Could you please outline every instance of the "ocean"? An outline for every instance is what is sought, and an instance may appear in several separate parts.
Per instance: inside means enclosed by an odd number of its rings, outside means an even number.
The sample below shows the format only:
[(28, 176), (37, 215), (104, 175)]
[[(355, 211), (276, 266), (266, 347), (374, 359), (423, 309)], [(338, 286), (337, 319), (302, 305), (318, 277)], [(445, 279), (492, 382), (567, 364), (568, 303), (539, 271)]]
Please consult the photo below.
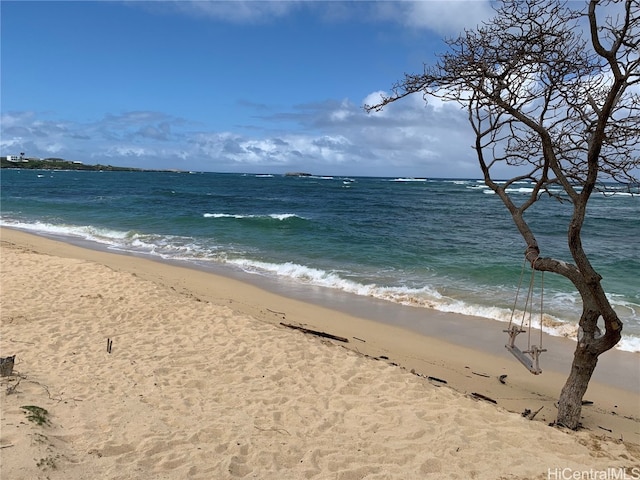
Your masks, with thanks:
[[(523, 267), (524, 243), (501, 201), (479, 180), (300, 176), (166, 172), (48, 171), (2, 169), (1, 176), (0, 225), (98, 248), (185, 263), (219, 272), (236, 271), (248, 277), (276, 283), (284, 290), (301, 293), (321, 289), (325, 298), (331, 298), (331, 292), (492, 319), (497, 322), (522, 321), (554, 335), (575, 336), (582, 301), (570, 283), (556, 274), (535, 275), (531, 307), (525, 305), (532, 271)], [(640, 196), (619, 191), (616, 195), (595, 194), (590, 203), (582, 241), (624, 326), (623, 339), (616, 348), (640, 353)], [(572, 206), (544, 197), (527, 217), (538, 239), (542, 255), (572, 261), (566, 246), (566, 229)], [(513, 189), (515, 195), (530, 193), (531, 186), (523, 182)]]

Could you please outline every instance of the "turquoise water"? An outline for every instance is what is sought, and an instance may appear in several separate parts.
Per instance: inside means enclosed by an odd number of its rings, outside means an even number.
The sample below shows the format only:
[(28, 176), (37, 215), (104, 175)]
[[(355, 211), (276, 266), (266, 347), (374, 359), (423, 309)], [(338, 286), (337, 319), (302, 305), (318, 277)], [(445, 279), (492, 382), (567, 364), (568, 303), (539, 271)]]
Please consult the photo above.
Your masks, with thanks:
[[(1, 225), (47, 235), (94, 242), (104, 248), (181, 261), (213, 268), (225, 266), (298, 287), (321, 287), (404, 304), (509, 321), (523, 263), (524, 244), (501, 202), (478, 180), (311, 177), (201, 173), (45, 171), (3, 170), (1, 176)], [(621, 349), (640, 352), (640, 259), (638, 253), (640, 233), (640, 197), (623, 194), (593, 196), (582, 240), (625, 326)], [(574, 335), (581, 304), (569, 281), (547, 273), (544, 279), (544, 329), (554, 335)], [(537, 234), (542, 254), (570, 261), (566, 245), (566, 222), (571, 206), (543, 198), (528, 218)], [(527, 194), (531, 187), (523, 182), (514, 193)]]

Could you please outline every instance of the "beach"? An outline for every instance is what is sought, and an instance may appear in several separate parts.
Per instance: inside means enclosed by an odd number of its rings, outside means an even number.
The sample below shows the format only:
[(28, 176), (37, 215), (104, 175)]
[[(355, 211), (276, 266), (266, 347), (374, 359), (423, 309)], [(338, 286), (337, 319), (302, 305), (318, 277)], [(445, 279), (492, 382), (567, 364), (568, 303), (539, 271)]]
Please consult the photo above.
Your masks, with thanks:
[[(287, 297), (237, 279), (144, 258), (88, 249), (6, 228), (1, 230), (1, 264), (0, 357), (15, 355), (14, 375), (1, 378), (0, 476), (9, 479), (235, 479), (469, 479), (611, 478), (623, 471), (630, 478), (640, 478), (640, 401), (637, 354), (611, 351), (604, 355), (585, 398), (583, 429), (573, 432), (547, 425), (555, 419), (555, 402), (566, 377), (566, 359), (571, 357), (570, 339), (554, 338), (543, 375), (533, 376), (504, 351), (502, 337), (494, 348), (482, 348), (443, 327), (427, 336), (398, 323), (384, 323), (348, 308), (336, 309)], [(28, 418), (24, 406), (36, 406), (46, 410), (41, 424)], [(464, 318), (453, 315), (444, 324), (463, 324)], [(426, 310), (422, 315), (444, 315)], [(306, 333), (288, 325), (317, 332)]]

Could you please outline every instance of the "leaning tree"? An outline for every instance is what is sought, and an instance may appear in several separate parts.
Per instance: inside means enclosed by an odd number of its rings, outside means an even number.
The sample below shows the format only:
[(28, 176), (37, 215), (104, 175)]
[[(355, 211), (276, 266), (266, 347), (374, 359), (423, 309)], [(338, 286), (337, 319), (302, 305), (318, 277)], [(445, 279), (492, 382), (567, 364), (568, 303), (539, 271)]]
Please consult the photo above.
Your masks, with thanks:
[[(406, 74), (378, 104), (364, 106), (368, 111), (377, 110), (408, 95), (419, 93), (427, 100), (433, 97), (457, 102), (465, 108), (475, 136), (474, 148), (487, 186), (503, 201), (527, 246), (525, 257), (534, 270), (553, 272), (569, 279), (578, 291), (582, 301), (578, 338), (570, 374), (560, 394), (556, 423), (575, 429), (579, 426), (583, 397), (600, 355), (615, 346), (621, 337), (622, 323), (609, 301), (601, 283), (602, 278), (594, 268), (583, 247), (581, 235), (590, 197), (609, 182), (637, 185), (640, 127), (640, 1), (591, 0), (578, 10), (571, 8), (577, 2), (563, 3), (553, 0), (502, 0), (496, 5), (493, 19), (448, 41), (448, 52), (440, 56), (436, 65), (426, 66), (421, 74)], [(524, 214), (544, 195), (552, 195), (563, 201), (572, 211), (567, 227), (567, 242), (573, 263), (541, 255), (541, 247)], [(533, 187), (530, 196), (512, 196), (509, 186), (522, 181), (530, 181)], [(497, 166), (513, 166), (514, 177), (504, 182), (495, 181)]]

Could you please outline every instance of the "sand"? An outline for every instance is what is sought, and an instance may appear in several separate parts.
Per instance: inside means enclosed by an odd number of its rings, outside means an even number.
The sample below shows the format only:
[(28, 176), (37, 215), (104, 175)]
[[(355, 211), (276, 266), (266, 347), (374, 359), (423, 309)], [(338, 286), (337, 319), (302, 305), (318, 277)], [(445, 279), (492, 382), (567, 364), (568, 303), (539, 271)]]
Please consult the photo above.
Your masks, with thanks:
[[(533, 377), (509, 358), (281, 296), (232, 279), (139, 258), (89, 250), (3, 228), (1, 235), (0, 356), (17, 355), (13, 376), (1, 378), (0, 478), (5, 479), (331, 479), (489, 479), (606, 478), (640, 478), (640, 397), (636, 391), (593, 382), (587, 395), (593, 404), (584, 407), (584, 429), (574, 432), (548, 426), (555, 416), (554, 401), (565, 377), (558, 371)], [(348, 343), (308, 334), (282, 326), (281, 321), (345, 337)], [(47, 409), (42, 426), (28, 419), (23, 405)], [(521, 413), (543, 407), (532, 421)], [(497, 379), (506, 374), (505, 385)]]

